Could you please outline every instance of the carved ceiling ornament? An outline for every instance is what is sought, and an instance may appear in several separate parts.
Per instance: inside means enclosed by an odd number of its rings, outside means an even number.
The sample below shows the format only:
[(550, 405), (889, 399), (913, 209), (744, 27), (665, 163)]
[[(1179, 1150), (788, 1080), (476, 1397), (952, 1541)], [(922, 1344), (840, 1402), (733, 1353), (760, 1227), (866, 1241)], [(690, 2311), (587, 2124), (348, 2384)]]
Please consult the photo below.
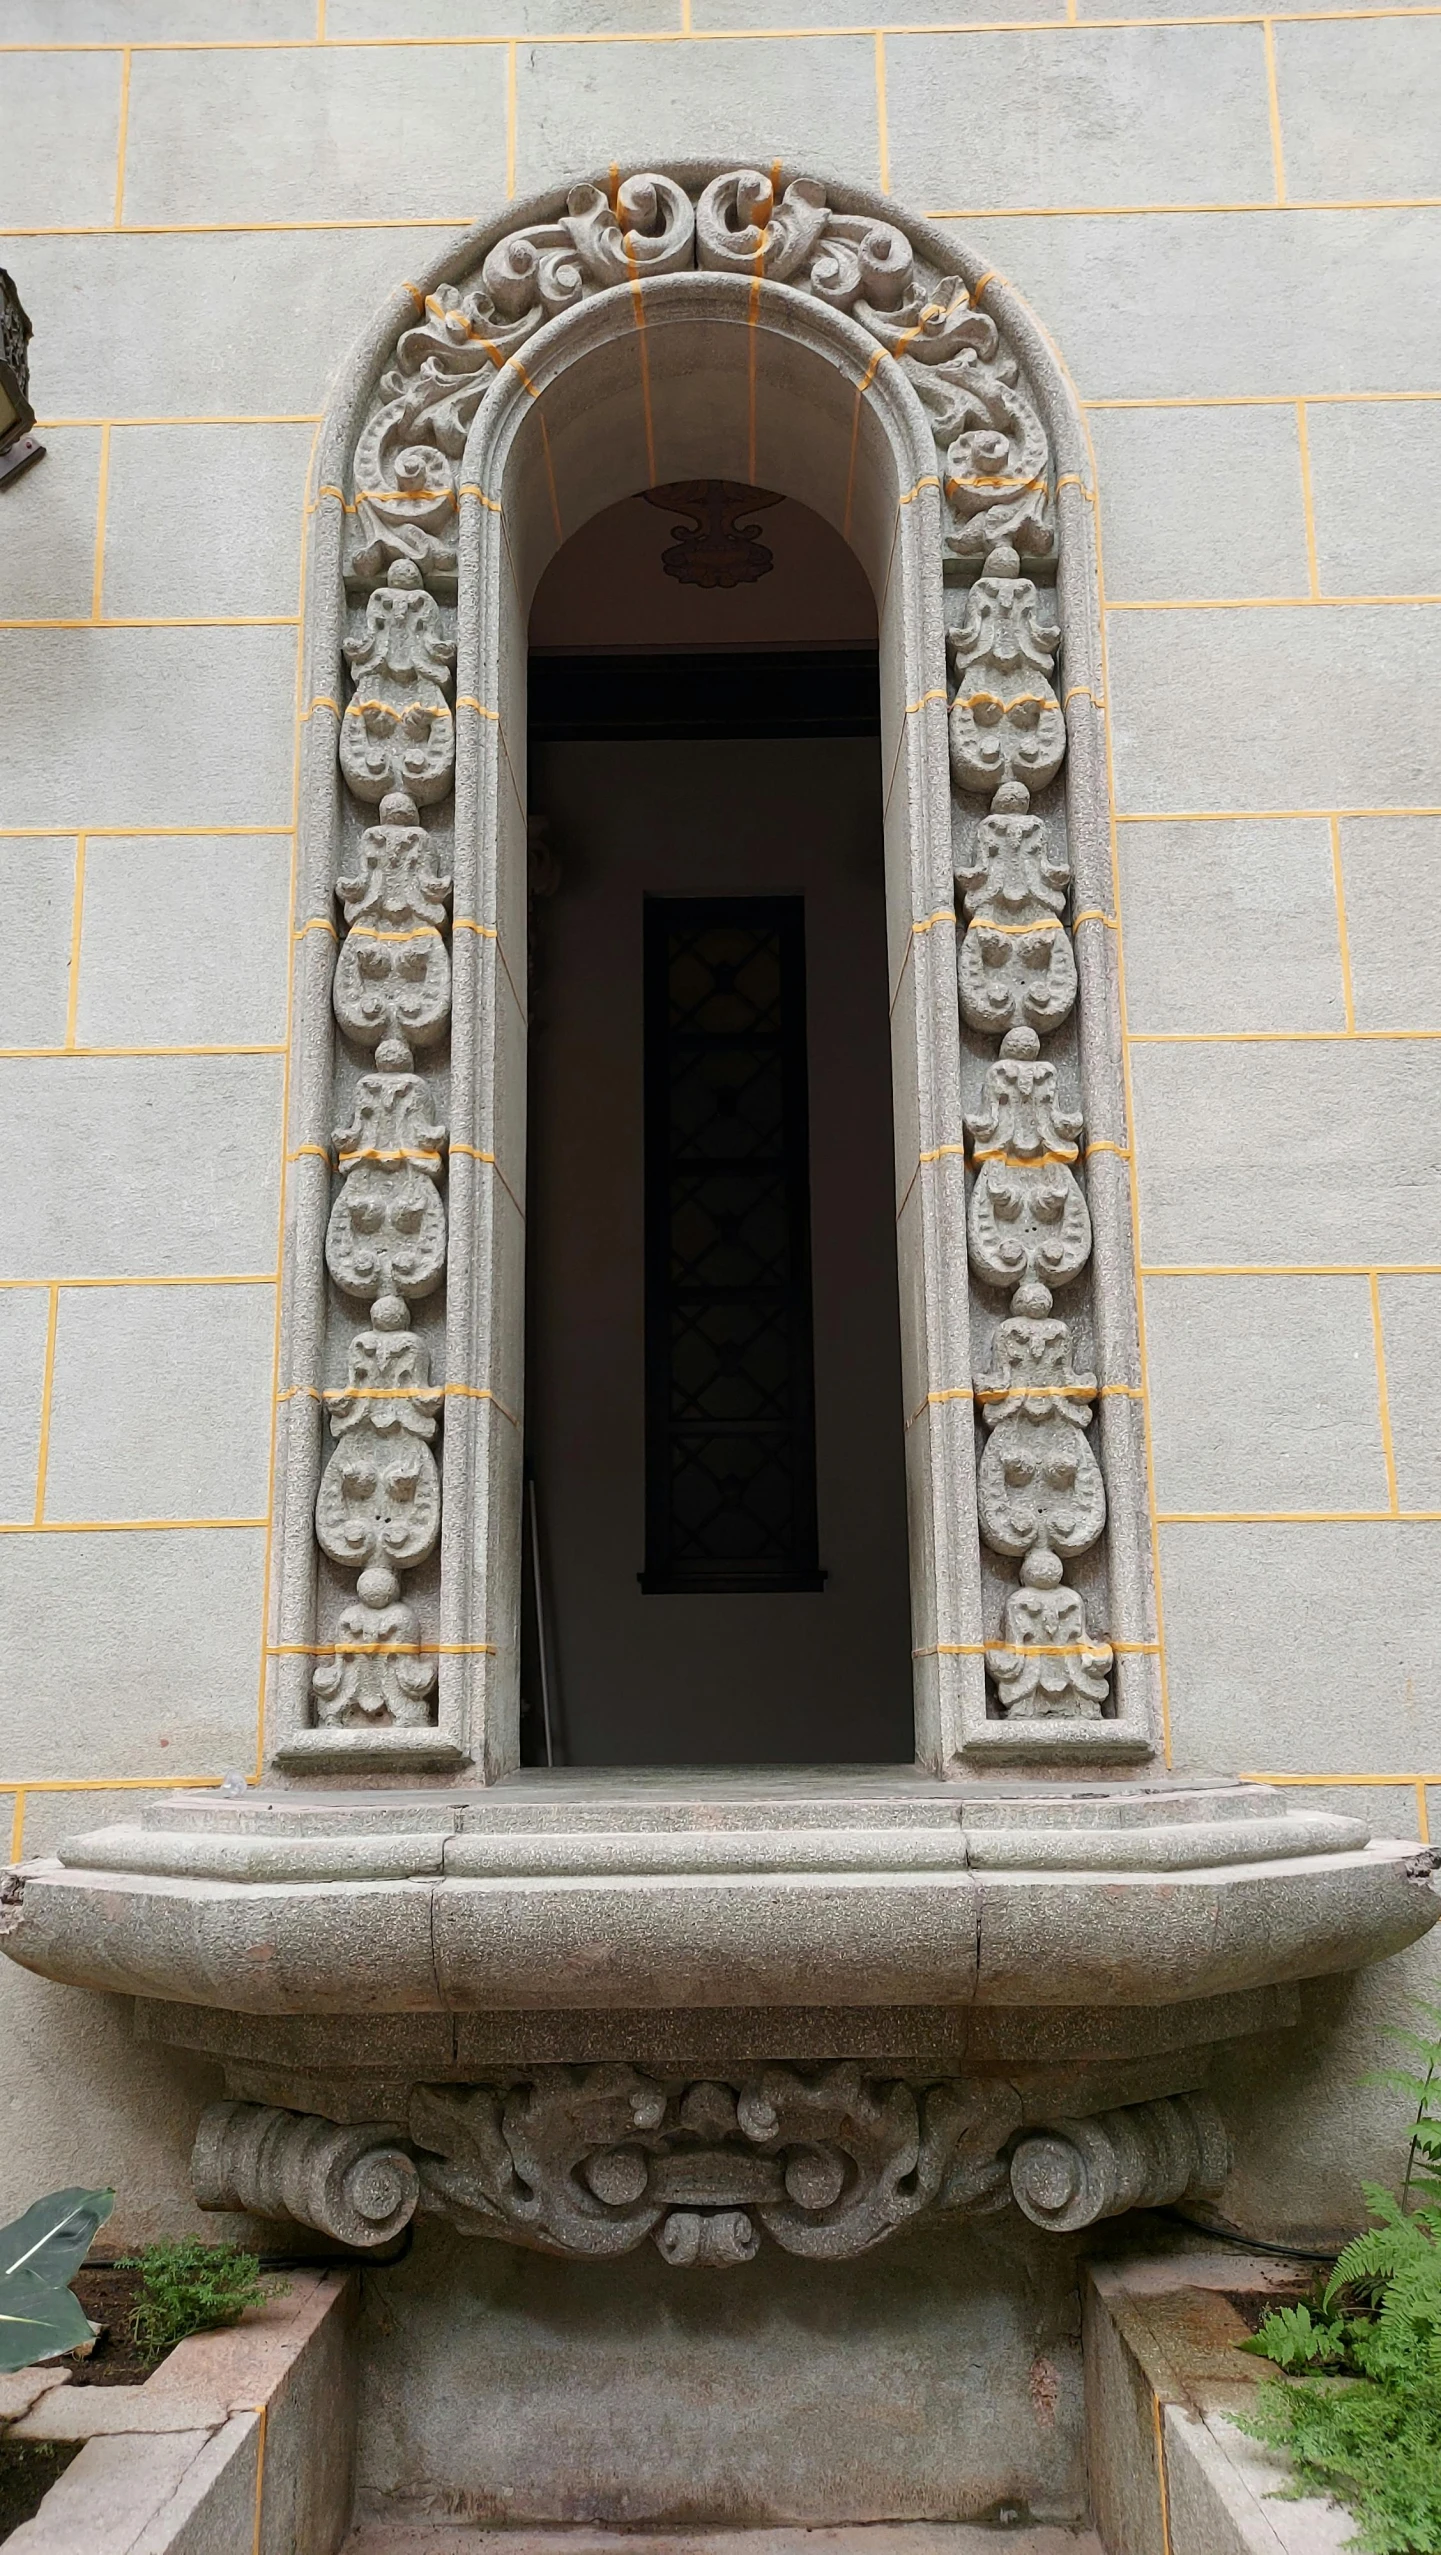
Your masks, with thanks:
[[(1076, 1011), (1084, 995), (1068, 922), (1073, 863), (1058, 791), (1068, 732), (1056, 671), (1061, 642), (1056, 467), (1035, 395), (978, 294), (882, 212), (837, 210), (820, 180), (737, 168), (704, 180), (655, 172), (572, 186), (553, 215), (491, 238), (472, 275), (413, 292), (417, 317), (400, 329), (354, 439), (340, 541), (350, 692), (338, 705), (338, 765), (351, 808), (371, 818), (331, 871), (344, 922), (330, 994), (341, 1046), (324, 1262), (337, 1295), (369, 1305), (370, 1328), (352, 1335), (345, 1378), (323, 1392), (333, 1447), (313, 1494), (316, 1544), (332, 1565), (357, 1574), (309, 1679), (312, 1730), (421, 1732), (441, 1719), (434, 1566), (419, 1599), (402, 1596), (402, 1576), (446, 1557), (437, 1430), (446, 1403), (411, 1308), (442, 1309), (448, 1255), (447, 1132), (432, 1084), (448, 1077), (453, 991), (448, 933), (456, 763), (455, 630), (462, 459), (484, 403), (507, 373), (537, 396), (520, 354), (541, 328), (599, 296), (698, 271), (781, 287), (857, 324), (901, 374), (934, 441), (940, 524), (936, 579), (946, 596), (946, 729), (956, 825), (957, 1000), (964, 1029), (997, 1045), (977, 1073), (974, 1044), (944, 1070), (971, 1077), (963, 1240), (993, 1372), (975, 1377), (974, 1519), (999, 1564), (978, 1643), (985, 1678), (964, 1707), (968, 1746), (987, 1724), (1046, 1729), (1046, 1752), (1112, 1716), (1113, 1647), (1086, 1612), (1107, 1605), (1108, 1568), (1072, 1588), (1066, 1569), (1108, 1536), (1107, 1431), (1091, 1425), (1104, 1385), (1073, 1370), (1071, 1328), (1053, 1301), (1068, 1286), (1085, 1324), (1093, 1237), (1076, 1091)], [(770, 559), (745, 511), (777, 500), (740, 482), (707, 480), (642, 491), (695, 517), (666, 564), (700, 582), (732, 582), (722, 551), (750, 581)], [(1149, 1632), (1146, 1567), (1131, 1560), (1130, 1631)], [(1143, 1708), (1109, 1752), (1144, 1757), (1153, 1744)], [(464, 1726), (433, 1763), (465, 1760)]]

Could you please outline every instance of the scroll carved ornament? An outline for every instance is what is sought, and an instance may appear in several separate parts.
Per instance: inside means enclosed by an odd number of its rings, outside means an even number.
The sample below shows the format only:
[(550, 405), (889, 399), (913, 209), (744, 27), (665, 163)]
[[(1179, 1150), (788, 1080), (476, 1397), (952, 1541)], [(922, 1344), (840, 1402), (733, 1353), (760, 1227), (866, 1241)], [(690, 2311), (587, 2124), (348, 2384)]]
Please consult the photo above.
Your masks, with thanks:
[[(940, 476), (947, 503), (946, 554), (974, 568), (1001, 542), (1037, 561), (1054, 557), (1054, 526), (1046, 434), (991, 318), (974, 308), (959, 277), (923, 281), (906, 234), (892, 222), (832, 210), (819, 180), (798, 177), (777, 196), (770, 176), (740, 169), (713, 180), (694, 204), (677, 181), (655, 172), (628, 177), (611, 197), (591, 183), (573, 187), (557, 220), (521, 228), (491, 248), (474, 280), (430, 293), (418, 324), (403, 331), (354, 454), (354, 529), (346, 572), (359, 583), (380, 579), (398, 562), (445, 584), (457, 572), (457, 467), (480, 403), (494, 379), (547, 321), (596, 293), (690, 268), (784, 284), (849, 314), (898, 362), (925, 408), (942, 457)], [(399, 770), (389, 786), (413, 786)]]
[(622, 2063), (545, 2068), (503, 2085), (414, 2087), (407, 2123), (348, 2128), (247, 2103), (218, 2103), (203, 2116), (192, 2171), (202, 2207), (283, 2211), (361, 2248), (387, 2241), (415, 2208), (457, 2230), (571, 2258), (603, 2261), (633, 2252), (650, 2240), (673, 2269), (741, 2267), (764, 2243), (813, 2261), (851, 2259), (922, 2217), (992, 2215), (1015, 2201), (1034, 2223), (1068, 2231), (1130, 2207), (1218, 2191), (1230, 2167), (1226, 2134), (1205, 2096), (1179, 2095), (1081, 2119), (1025, 2124), (1022, 2097), (1004, 2080), (877, 2078), (847, 2060), (808, 2070), (773, 2063), (743, 2077), (695, 2081)]

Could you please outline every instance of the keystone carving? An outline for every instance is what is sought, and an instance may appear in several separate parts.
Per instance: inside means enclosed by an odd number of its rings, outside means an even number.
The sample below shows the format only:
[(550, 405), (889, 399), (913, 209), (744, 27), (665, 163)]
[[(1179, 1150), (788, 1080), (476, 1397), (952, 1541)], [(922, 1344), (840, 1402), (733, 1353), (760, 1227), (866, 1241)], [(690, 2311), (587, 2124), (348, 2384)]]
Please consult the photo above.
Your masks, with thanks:
[(414, 2087), (407, 2123), (351, 2127), (241, 2102), (216, 2103), (202, 2116), (191, 2174), (201, 2207), (287, 2215), (363, 2250), (388, 2241), (418, 2208), (459, 2230), (577, 2259), (611, 2259), (652, 2241), (672, 2268), (736, 2267), (754, 2259), (765, 2239), (812, 2260), (848, 2259), (922, 2216), (993, 2214), (1014, 2200), (1036, 2225), (1068, 2232), (1131, 2207), (1218, 2193), (1231, 2165), (1227, 2138), (1209, 2098), (1195, 2093), (1025, 2128), (1020, 2094), (994, 2080), (881, 2080), (846, 2061), (808, 2071), (771, 2064), (740, 2080), (695, 2082), (623, 2064), (543, 2068), (505, 2085)]

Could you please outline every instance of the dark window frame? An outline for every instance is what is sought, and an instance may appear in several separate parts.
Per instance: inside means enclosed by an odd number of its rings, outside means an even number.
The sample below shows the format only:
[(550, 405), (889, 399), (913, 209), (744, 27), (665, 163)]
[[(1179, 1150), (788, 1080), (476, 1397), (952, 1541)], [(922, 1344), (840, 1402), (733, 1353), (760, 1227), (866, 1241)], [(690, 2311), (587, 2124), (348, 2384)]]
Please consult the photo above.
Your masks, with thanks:
[[(644, 1039), (645, 1488), (646, 1562), (639, 1578), (643, 1594), (817, 1593), (826, 1585), (818, 1550), (804, 907), (800, 896), (694, 897), (645, 897), (643, 965)], [(719, 1559), (712, 1565), (676, 1560), (672, 1492), (674, 1444), (678, 1435), (756, 1436), (779, 1429), (775, 1421), (678, 1421), (672, 1407), (673, 1314), (680, 1299), (672, 1264), (673, 1185), (677, 1171), (689, 1167), (672, 1146), (672, 1083), (678, 1045), (703, 1046), (713, 1033), (696, 1032), (679, 1042), (671, 1021), (671, 933), (681, 917), (689, 930), (713, 924), (776, 931), (780, 956), (781, 1137), (787, 1240), (783, 1294), (788, 1359), (786, 1424), (792, 1490), (790, 1547), (785, 1557), (744, 1565)], [(712, 1289), (705, 1301), (727, 1301), (725, 1290)]]

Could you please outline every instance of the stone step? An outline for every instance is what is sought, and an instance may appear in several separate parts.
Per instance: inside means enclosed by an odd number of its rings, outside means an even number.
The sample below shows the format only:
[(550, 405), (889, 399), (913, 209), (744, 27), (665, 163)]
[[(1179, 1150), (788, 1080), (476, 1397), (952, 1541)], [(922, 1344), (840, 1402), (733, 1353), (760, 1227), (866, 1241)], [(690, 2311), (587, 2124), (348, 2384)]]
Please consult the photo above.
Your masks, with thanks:
[(1040, 2524), (991, 2527), (948, 2523), (887, 2523), (809, 2528), (792, 2526), (706, 2531), (664, 2529), (611, 2530), (580, 2527), (553, 2529), (505, 2529), (456, 2522), (372, 2520), (361, 2523), (346, 2543), (341, 2555), (1107, 2555), (1101, 2541), (1092, 2531)]

